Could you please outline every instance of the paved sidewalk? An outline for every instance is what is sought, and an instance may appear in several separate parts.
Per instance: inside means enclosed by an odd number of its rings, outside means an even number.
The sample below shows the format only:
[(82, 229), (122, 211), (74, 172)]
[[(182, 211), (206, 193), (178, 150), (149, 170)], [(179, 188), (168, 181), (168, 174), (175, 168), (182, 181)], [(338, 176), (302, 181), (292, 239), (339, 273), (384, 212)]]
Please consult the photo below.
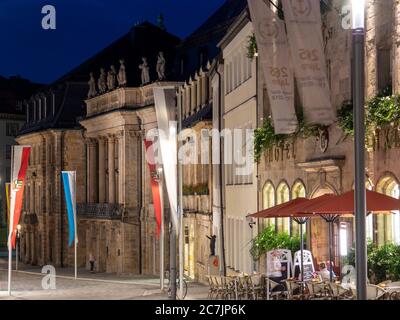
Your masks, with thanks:
[[(78, 269), (78, 279), (74, 280), (74, 272), (73, 268), (56, 268), (56, 290), (43, 290), (42, 282), (46, 275), (41, 273), (41, 267), (19, 264), (19, 271), (13, 271), (12, 276), (12, 297), (7, 296), (8, 273), (7, 275), (7, 261), (0, 258), (0, 299), (54, 300), (140, 300), (144, 299), (149, 300), (165, 300), (169, 298), (165, 292), (161, 292), (159, 278), (152, 276), (126, 275), (121, 275), (101, 273), (91, 273), (87, 270), (83, 269)], [(188, 285), (188, 294), (186, 299), (192, 300), (207, 299), (208, 287), (191, 281)], [(15, 270), (15, 260), (13, 266)]]

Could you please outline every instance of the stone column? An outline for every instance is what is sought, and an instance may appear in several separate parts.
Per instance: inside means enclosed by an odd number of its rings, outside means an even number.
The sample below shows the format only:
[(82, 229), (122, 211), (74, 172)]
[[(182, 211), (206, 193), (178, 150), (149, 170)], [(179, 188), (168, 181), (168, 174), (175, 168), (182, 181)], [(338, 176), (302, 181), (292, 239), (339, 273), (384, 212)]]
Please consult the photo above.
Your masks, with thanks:
[(99, 181), (98, 185), (99, 189), (98, 194), (99, 192), (99, 203), (105, 203), (106, 201), (106, 174), (105, 151), (105, 144), (106, 140), (102, 137), (101, 136), (98, 140), (99, 150), (98, 154), (99, 153), (98, 157), (99, 161), (99, 171), (98, 169), (99, 177)]
[(112, 204), (115, 203), (115, 150), (115, 143), (114, 136), (109, 134), (108, 139), (108, 174), (109, 178), (108, 181), (109, 189), (108, 202)]
[(97, 179), (98, 181), (97, 175), (98, 177), (97, 170), (97, 148), (96, 141), (92, 138), (89, 142), (89, 202), (92, 203), (97, 203), (98, 195), (98, 186)]

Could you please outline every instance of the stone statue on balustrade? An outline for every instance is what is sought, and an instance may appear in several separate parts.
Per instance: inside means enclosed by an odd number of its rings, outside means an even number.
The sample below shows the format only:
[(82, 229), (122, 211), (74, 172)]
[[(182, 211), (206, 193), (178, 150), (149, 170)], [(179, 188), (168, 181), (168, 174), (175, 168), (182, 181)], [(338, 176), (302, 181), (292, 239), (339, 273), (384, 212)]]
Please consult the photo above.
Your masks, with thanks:
[(89, 88), (88, 97), (89, 99), (95, 97), (97, 94), (96, 86), (96, 82), (94, 78), (92, 71), (90, 74), (90, 79), (88, 83), (89, 84)]
[(139, 65), (139, 69), (142, 71), (141, 74), (141, 79), (142, 85), (144, 85), (150, 82), (149, 67), (147, 62), (147, 58), (143, 57), (142, 58), (143, 63)]
[(120, 66), (119, 71), (117, 77), (119, 87), (125, 87), (127, 83), (126, 70), (123, 58), (118, 61), (120, 62)]
[(116, 70), (114, 66), (112, 64), (108, 73), (107, 78), (107, 86), (109, 91), (111, 91), (115, 89), (116, 85)]
[(100, 75), (98, 81), (98, 88), (101, 95), (107, 91), (107, 79), (106, 74), (104, 68), (101, 68), (100, 73)]
[(156, 68), (156, 69), (158, 76), (158, 80), (160, 81), (165, 80), (166, 77), (165, 76), (166, 60), (165, 60), (163, 52), (159, 52)]

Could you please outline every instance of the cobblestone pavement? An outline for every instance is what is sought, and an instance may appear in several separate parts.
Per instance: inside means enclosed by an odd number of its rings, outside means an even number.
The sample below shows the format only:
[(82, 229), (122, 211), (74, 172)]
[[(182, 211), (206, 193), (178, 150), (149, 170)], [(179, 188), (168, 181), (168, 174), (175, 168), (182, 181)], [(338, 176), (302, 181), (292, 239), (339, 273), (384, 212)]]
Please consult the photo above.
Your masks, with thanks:
[[(168, 299), (167, 294), (161, 291), (158, 278), (146, 276), (118, 276), (114, 274), (92, 274), (83, 269), (78, 270), (78, 280), (73, 279), (73, 269), (57, 269), (56, 285), (56, 289), (43, 290), (42, 281), (47, 274), (41, 274), (41, 268), (28, 266), (20, 264), (18, 270), (12, 273), (12, 295), (10, 298), (7, 293), (7, 280), (8, 278), (6, 261), (0, 259), (0, 299), (43, 300), (153, 300), (163, 300)], [(192, 282), (188, 284), (188, 294), (187, 299), (206, 299), (208, 290), (206, 286)]]

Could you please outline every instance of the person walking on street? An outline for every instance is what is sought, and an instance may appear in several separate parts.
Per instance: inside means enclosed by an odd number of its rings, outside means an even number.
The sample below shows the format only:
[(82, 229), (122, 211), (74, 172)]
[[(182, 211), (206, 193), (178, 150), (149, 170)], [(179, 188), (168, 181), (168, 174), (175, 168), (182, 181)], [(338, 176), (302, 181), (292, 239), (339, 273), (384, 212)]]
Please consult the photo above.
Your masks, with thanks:
[(92, 273), (94, 273), (94, 267), (96, 259), (92, 252), (89, 255), (90, 271)]

